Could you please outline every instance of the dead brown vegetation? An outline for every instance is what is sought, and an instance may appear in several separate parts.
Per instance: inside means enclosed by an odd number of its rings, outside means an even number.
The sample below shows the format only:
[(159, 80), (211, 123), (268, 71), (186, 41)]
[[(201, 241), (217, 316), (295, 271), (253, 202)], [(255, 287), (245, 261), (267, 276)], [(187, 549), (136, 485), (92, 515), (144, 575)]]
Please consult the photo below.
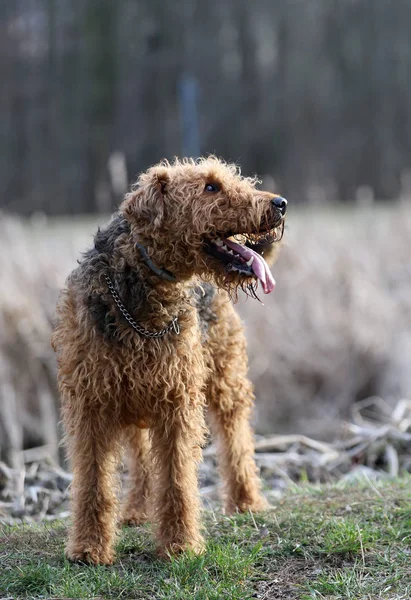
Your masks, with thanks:
[[(317, 207), (294, 211), (291, 205), (283, 252), (274, 268), (277, 287), (261, 308), (254, 300), (241, 301), (241, 310), (248, 336), (252, 379), (256, 385), (257, 405), (257, 430), (265, 432), (300, 432), (324, 438), (330, 437), (339, 429), (340, 417), (346, 417), (353, 401), (377, 394), (393, 404), (402, 397), (409, 397), (411, 389), (411, 262), (410, 257), (411, 213), (405, 201), (384, 207), (321, 209)], [(72, 219), (69, 228), (64, 221), (23, 221), (0, 215), (0, 436), (1, 458), (8, 458), (11, 448), (48, 443), (55, 446), (58, 414), (55, 381), (55, 360), (49, 344), (57, 292), (79, 255), (80, 250), (90, 243), (96, 219)]]

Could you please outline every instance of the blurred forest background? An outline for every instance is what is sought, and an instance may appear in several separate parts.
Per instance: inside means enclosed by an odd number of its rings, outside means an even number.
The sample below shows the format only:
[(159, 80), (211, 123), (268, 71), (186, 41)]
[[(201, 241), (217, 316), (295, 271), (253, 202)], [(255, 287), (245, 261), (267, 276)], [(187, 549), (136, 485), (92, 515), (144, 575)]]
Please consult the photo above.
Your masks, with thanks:
[(1, 0), (0, 5), (0, 75), (1, 79), (0, 206), (21, 213), (73, 214), (110, 209), (120, 189), (112, 186), (107, 167), (110, 156), (125, 161), (131, 178), (148, 165), (163, 157), (211, 152), (239, 162), (247, 173), (271, 174), (294, 201), (326, 195), (327, 199), (351, 199), (360, 185), (370, 185), (380, 199), (398, 196), (402, 177), (407, 172), (411, 150), (411, 42), (409, 31), (411, 8), (410, 0), (284, 0), (280, 2), (236, 0), (117, 0)]
[(57, 292), (99, 223), (103, 223), (138, 173), (163, 157), (214, 153), (239, 163), (246, 174), (259, 173), (266, 188), (278, 190), (291, 201), (284, 250), (274, 272), (279, 286), (263, 307), (250, 301), (239, 303), (248, 333), (252, 377), (256, 385), (258, 432), (302, 432), (328, 439), (339, 432), (352, 404), (369, 396), (379, 395), (392, 404), (411, 393), (411, 211), (411, 2), (407, 0), (254, 0), (178, 0), (0, 0), (0, 460), (27, 446), (46, 444), (55, 449), (58, 441), (58, 397), (55, 384), (55, 361), (49, 343)]

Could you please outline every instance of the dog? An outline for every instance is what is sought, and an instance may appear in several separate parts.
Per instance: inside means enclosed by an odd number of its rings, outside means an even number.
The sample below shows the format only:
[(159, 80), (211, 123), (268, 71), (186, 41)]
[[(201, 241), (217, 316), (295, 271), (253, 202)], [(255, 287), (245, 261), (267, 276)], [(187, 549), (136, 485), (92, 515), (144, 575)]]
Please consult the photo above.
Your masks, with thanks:
[(166, 557), (189, 549), (197, 553), (203, 552), (197, 470), (207, 434), (206, 418), (217, 441), (219, 467), (224, 483), (225, 511), (262, 511), (268, 506), (262, 494), (254, 458), (254, 448), (250, 417), (254, 399), (252, 386), (248, 378), (246, 344), (242, 324), (232, 305), (240, 290), (257, 299), (257, 285), (266, 295), (272, 291), (275, 283), (267, 262), (275, 258), (283, 232), (287, 202), (283, 197), (257, 189), (257, 179), (243, 177), (237, 167), (212, 156), (195, 160), (164, 161), (141, 174), (107, 227), (97, 232), (93, 248), (86, 252), (78, 267), (70, 274), (59, 299), (52, 344), (57, 354), (59, 386), (66, 443), (73, 470), (72, 497), (72, 524), (66, 549), (68, 559), (94, 564), (112, 564), (118, 519), (117, 468), (124, 445), (128, 445), (130, 458), (130, 487), (122, 512), (121, 522), (134, 526), (149, 520), (154, 523), (159, 555)]

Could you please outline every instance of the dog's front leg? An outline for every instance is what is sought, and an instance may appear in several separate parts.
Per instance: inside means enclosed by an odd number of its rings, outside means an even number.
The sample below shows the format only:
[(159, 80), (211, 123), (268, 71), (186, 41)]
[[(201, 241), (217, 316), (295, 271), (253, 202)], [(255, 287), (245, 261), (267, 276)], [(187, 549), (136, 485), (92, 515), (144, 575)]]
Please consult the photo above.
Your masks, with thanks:
[(186, 549), (201, 553), (203, 549), (203, 541), (200, 530), (200, 502), (197, 475), (197, 467), (201, 457), (201, 448), (205, 432), (204, 415), (202, 403), (195, 406), (191, 404), (189, 399), (176, 398), (173, 408), (167, 408), (167, 412), (158, 421), (153, 429), (152, 447), (155, 465), (155, 480), (153, 493), (154, 501), (154, 513), (153, 518), (155, 522), (160, 555), (165, 556), (178, 553)]
[(116, 468), (119, 456), (119, 450), (117, 432), (112, 424), (114, 419), (105, 418), (97, 412), (91, 413), (76, 415), (76, 419), (68, 422), (66, 416), (67, 443), (73, 471), (73, 478), (71, 498), (72, 502), (72, 524), (66, 549), (66, 555), (70, 560), (95, 564), (112, 564), (114, 558), (113, 547), (116, 529), (117, 498), (115, 493), (117, 481)]

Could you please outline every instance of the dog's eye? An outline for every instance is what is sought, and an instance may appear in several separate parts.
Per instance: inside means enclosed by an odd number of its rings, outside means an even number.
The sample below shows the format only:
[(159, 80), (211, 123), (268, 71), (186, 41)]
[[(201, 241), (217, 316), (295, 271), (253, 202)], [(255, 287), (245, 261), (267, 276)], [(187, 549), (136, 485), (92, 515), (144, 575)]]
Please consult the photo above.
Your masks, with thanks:
[(219, 191), (219, 187), (218, 186), (214, 184), (209, 183), (205, 185), (205, 191), (210, 192), (215, 192)]

